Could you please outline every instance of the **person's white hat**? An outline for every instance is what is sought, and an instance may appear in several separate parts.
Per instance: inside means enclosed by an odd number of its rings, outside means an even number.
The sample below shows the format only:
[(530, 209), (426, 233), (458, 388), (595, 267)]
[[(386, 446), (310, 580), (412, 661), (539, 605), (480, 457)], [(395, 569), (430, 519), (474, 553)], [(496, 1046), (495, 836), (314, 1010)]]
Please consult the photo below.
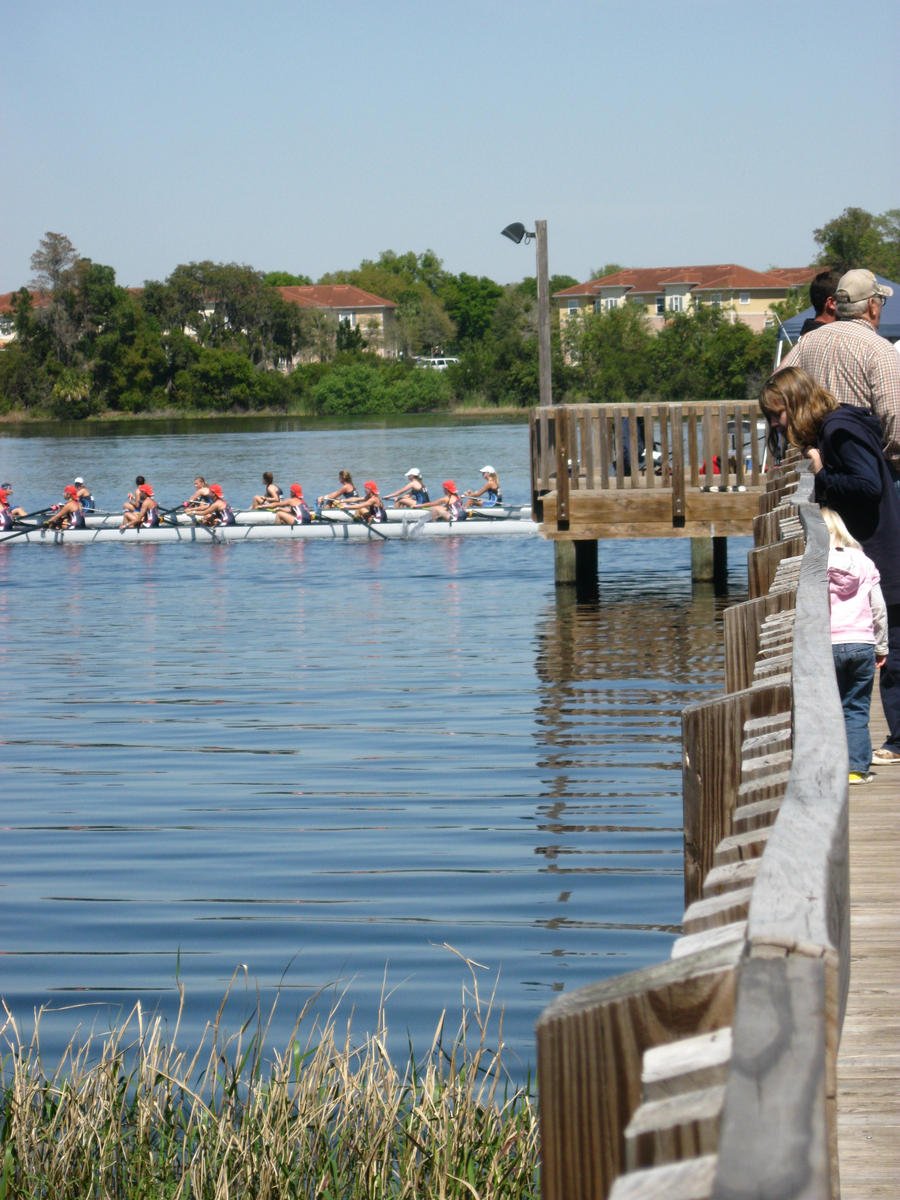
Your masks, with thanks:
[(494, 467), (490, 465), (486, 465), (480, 469), (480, 474), (496, 474), (496, 471)]
[(81, 477), (75, 477), (73, 481), (76, 484), (83, 484), (85, 480)]
[(422, 473), (420, 469), (413, 467), (408, 470), (405, 474), (407, 478), (411, 477), (422, 478)]
[(865, 269), (854, 269), (845, 273), (839, 280), (835, 294), (836, 301), (840, 303), (853, 303), (872, 298), (878, 298), (885, 300), (893, 295), (893, 289), (888, 286), (879, 284), (872, 271)]

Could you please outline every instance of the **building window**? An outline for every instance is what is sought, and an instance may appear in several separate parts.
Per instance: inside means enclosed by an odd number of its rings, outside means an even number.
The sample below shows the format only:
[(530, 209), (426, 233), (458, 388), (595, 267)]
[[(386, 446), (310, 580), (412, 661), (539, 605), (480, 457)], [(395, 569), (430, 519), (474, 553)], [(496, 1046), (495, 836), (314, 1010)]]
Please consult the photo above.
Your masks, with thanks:
[(605, 297), (603, 301), (603, 307), (607, 312), (618, 307), (618, 301), (616, 297)]
[(659, 294), (656, 298), (656, 314), (660, 316), (664, 315), (665, 311), (665, 297)]
[(569, 315), (577, 314), (580, 308), (580, 303), (578, 299), (570, 298), (568, 301), (568, 311)]
[(593, 311), (597, 313), (602, 312), (603, 302), (600, 298), (596, 298), (593, 303)]
[(683, 308), (683, 297), (679, 294), (677, 295), (671, 295), (668, 299), (669, 303), (668, 304), (670, 311), (675, 312), (681, 312)]
[(740, 292), (739, 295), (739, 304), (750, 304), (750, 297), (749, 292)]
[(338, 317), (339, 323), (348, 325), (351, 329), (356, 326), (356, 315), (352, 312), (339, 312)]
[(712, 307), (721, 307), (722, 301), (722, 297), (720, 293), (711, 294), (709, 299)]

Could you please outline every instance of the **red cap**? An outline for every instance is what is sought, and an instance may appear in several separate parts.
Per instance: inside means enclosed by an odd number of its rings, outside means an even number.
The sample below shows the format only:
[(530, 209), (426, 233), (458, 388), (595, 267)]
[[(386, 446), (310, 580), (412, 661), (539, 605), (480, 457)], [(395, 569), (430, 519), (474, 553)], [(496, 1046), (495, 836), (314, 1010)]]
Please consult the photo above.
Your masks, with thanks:
[(453, 480), (446, 480), (442, 486), (444, 491), (453, 494), (457, 494), (457, 488)]
[(64, 495), (72, 497), (77, 497), (77, 489), (72, 485), (67, 485), (64, 489)]
[(299, 498), (303, 499), (303, 491), (302, 486), (297, 483), (295, 483), (290, 486), (290, 491), (292, 495)]
[(220, 485), (216, 484), (210, 484), (208, 490), (218, 498), (222, 498), (223, 493)]
[(367, 481), (363, 484), (366, 490), (374, 493), (378, 493), (378, 488), (377, 484), (373, 481)]
[(139, 486), (138, 490), (142, 493), (147, 496), (153, 496), (153, 491), (152, 487), (148, 484), (144, 484)]

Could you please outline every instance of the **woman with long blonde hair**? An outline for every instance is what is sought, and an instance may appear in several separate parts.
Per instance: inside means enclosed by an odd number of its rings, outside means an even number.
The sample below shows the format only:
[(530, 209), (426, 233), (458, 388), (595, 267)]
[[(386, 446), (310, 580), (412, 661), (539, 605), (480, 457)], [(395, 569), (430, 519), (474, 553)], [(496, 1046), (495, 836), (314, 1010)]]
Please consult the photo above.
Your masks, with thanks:
[(760, 406), (773, 434), (783, 432), (790, 443), (803, 451), (815, 472), (814, 494), (816, 501), (838, 512), (851, 534), (877, 566), (887, 610), (889, 651), (880, 673), (880, 693), (889, 731), (887, 742), (871, 757), (875, 765), (900, 765), (900, 495), (882, 449), (882, 426), (870, 409), (841, 404), (802, 370), (791, 365), (770, 377), (760, 397)]

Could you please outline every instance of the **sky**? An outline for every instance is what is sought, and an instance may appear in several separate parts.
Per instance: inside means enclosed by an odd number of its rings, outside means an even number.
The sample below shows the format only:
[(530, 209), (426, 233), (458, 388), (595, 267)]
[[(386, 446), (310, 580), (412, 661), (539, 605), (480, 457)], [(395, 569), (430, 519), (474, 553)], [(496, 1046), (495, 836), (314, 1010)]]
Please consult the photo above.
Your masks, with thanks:
[(533, 249), (499, 236), (511, 221), (547, 220), (550, 272), (585, 280), (608, 262), (637, 267), (736, 262), (756, 269), (809, 264), (818, 252), (812, 232), (853, 205), (877, 214), (900, 206), (896, 67), (900, 45), (900, 2), (892, 0), (536, 0), (255, 0), (78, 0), (5, 5), (0, 63), (6, 101), (0, 128), (0, 293), (30, 281), (30, 258), (47, 230), (67, 235), (81, 255), (115, 269), (117, 282), (128, 287), (166, 278), (178, 264), (209, 259), (311, 276), (353, 267), (386, 251), (435, 251), (446, 269), (511, 283), (535, 272)]

